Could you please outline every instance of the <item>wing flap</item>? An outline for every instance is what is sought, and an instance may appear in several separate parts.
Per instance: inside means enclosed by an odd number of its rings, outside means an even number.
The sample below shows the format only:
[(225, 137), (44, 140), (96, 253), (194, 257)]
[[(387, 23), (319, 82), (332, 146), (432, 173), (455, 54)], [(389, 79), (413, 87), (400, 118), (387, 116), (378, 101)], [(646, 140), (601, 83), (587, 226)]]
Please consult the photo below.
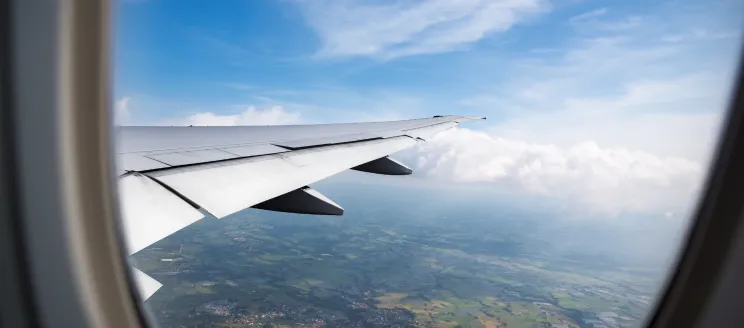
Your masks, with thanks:
[(134, 172), (119, 179), (119, 192), (123, 218), (122, 225), (128, 253), (132, 254), (183, 228), (205, 217), (202, 213), (187, 202), (147, 176)]

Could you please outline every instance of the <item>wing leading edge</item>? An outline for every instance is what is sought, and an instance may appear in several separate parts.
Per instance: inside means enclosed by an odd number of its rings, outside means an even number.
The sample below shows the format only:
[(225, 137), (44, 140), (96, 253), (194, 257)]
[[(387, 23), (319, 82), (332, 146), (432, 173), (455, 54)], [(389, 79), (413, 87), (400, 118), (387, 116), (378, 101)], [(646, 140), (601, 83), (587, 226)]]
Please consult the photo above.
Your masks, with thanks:
[[(467, 121), (486, 118), (457, 116), (437, 116), (433, 118), (398, 121), (348, 124), (233, 127), (120, 127), (118, 133), (120, 143), (117, 157), (124, 237), (130, 255), (207, 216), (221, 218), (250, 207), (286, 212), (312, 214), (342, 215), (343, 208), (307, 185), (348, 169), (380, 174), (397, 175), (411, 174), (411, 169), (387, 156), (431, 138), (435, 134)], [(134, 276), (143, 299), (149, 298), (162, 285), (136, 268)]]

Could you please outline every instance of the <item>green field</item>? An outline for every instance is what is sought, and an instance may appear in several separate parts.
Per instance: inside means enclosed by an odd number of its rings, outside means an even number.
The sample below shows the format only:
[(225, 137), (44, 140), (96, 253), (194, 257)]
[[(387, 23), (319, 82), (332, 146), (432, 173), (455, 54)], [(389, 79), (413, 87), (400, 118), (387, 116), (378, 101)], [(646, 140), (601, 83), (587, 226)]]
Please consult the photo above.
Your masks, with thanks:
[(389, 326), (434, 327), (547, 327), (560, 324), (570, 327), (590, 327), (584, 320), (595, 320), (603, 313), (608, 313), (616, 327), (631, 327), (639, 321), (645, 308), (637, 303), (648, 295), (637, 292), (643, 286), (631, 286), (632, 276), (626, 273), (556, 270), (549, 256), (538, 255), (516, 257), (498, 253), (500, 248), (511, 251), (508, 237), (487, 234), (478, 238), (496, 251), (474, 242), (474, 234), (482, 231), (467, 228), (446, 230), (419, 222), (392, 226), (373, 219), (352, 221), (336, 219), (303, 217), (303, 222), (281, 216), (265, 218), (262, 212), (255, 211), (219, 221), (205, 219), (135, 255), (135, 265), (165, 285), (146, 303), (163, 327), (201, 326), (228, 327), (255, 325), (270, 327), (385, 327)]

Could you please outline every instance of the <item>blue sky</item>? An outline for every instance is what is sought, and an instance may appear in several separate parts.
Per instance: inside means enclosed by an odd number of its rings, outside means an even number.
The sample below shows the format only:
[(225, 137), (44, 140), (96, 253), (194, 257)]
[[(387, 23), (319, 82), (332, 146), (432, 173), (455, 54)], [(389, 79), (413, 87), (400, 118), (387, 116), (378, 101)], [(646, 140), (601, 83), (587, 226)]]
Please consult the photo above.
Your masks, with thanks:
[[(451, 181), (486, 183), (556, 197), (566, 194), (580, 204), (600, 205), (602, 211), (654, 211), (668, 216), (682, 209), (701, 182), (726, 99), (740, 39), (742, 5), (737, 1), (544, 1), (540, 0), (386, 1), (381, 0), (301, 1), (280, 0), (232, 1), (145, 0), (117, 2), (115, 14), (115, 102), (121, 124), (259, 124), (310, 123), (411, 118), (441, 114), (488, 115), (489, 120), (454, 131), (445, 138), (400, 155), (424, 175)], [(651, 198), (650, 202), (664, 206), (648, 206), (640, 198)], [(673, 199), (656, 199), (667, 192)]]
[[(166, 1), (121, 1), (117, 7), (116, 50), (116, 98), (127, 96), (140, 107), (139, 118), (148, 123), (188, 113), (207, 111), (218, 113), (238, 112), (242, 105), (284, 105), (285, 109), (301, 111), (308, 122), (423, 116), (445, 113), (487, 114), (496, 120), (504, 109), (473, 104), (472, 100), (487, 94), (499, 95), (499, 91), (527, 78), (519, 68), (532, 62), (548, 63), (565, 58), (567, 52), (580, 46), (583, 39), (625, 37), (627, 31), (659, 38), (696, 33), (695, 29), (722, 34), (738, 31), (737, 18), (726, 2), (708, 4), (674, 1), (648, 3), (644, 1), (509, 1), (511, 20), (497, 13), (485, 19), (505, 22), (495, 28), (476, 27), (476, 38), (458, 34), (447, 23), (433, 24), (418, 33), (397, 32), (413, 24), (395, 23), (385, 29), (372, 10), (350, 1)], [(417, 38), (435, 39), (437, 32), (453, 34), (449, 44), (417, 44)], [(592, 95), (617, 89), (617, 83), (602, 82), (581, 93)], [(353, 25), (343, 19), (358, 19), (360, 37), (341, 35)], [(398, 34), (403, 42), (386, 44), (382, 35)], [(380, 8), (394, 5), (383, 1), (369, 2)], [(403, 12), (416, 4), (388, 10)], [(425, 13), (414, 13), (411, 17), (426, 20)], [(366, 46), (379, 48), (368, 52), (358, 49)], [(637, 46), (656, 40), (639, 40)], [(374, 39), (367, 43), (361, 41), (368, 37)]]

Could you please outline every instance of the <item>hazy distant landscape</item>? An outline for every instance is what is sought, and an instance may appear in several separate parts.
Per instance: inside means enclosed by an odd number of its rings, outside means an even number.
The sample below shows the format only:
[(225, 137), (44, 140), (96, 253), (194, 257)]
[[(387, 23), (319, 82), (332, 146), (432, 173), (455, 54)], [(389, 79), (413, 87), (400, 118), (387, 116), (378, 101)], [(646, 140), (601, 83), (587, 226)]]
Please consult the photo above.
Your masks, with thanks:
[(674, 245), (669, 224), (640, 218), (642, 225), (627, 219), (608, 222), (567, 220), (558, 216), (536, 199), (513, 200), (423, 188), (326, 182), (320, 189), (347, 209), (343, 217), (305, 216), (250, 210), (219, 220), (202, 220), (135, 255), (135, 265), (165, 285), (146, 303), (162, 327), (566, 327), (636, 327), (652, 304), (657, 287), (661, 282)]

